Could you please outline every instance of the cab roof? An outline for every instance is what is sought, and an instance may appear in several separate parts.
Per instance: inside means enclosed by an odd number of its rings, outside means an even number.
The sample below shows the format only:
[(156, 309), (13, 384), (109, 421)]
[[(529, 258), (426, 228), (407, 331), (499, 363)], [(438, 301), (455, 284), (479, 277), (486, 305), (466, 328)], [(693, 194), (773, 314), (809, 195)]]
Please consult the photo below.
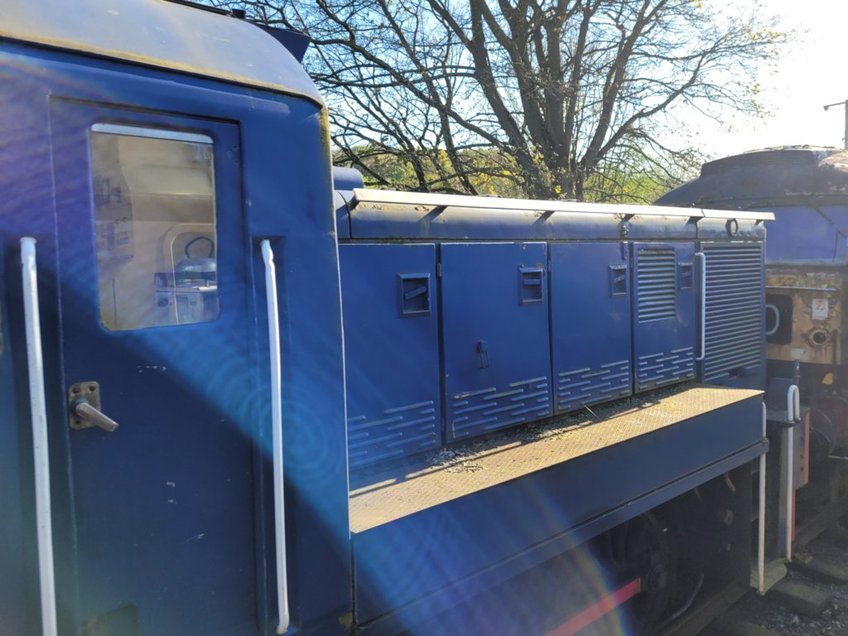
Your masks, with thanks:
[(0, 0), (0, 37), (60, 49), (151, 66), (306, 97), (320, 104), (324, 103), (315, 86), (298, 61), (276, 39), (253, 24), (233, 17), (161, 0)]

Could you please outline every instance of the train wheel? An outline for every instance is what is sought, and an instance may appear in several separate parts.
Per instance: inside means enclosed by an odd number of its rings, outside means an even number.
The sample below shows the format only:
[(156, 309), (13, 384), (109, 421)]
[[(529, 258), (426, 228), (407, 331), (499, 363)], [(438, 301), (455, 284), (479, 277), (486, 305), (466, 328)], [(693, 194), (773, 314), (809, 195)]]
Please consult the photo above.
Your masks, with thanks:
[(640, 592), (631, 603), (629, 608), (635, 634), (651, 634), (667, 607), (675, 588), (677, 559), (671, 534), (668, 527), (655, 514), (648, 512), (623, 523), (609, 532), (607, 550), (612, 569), (618, 578), (640, 577)]
[(835, 453), (841, 455), (848, 453), (848, 396), (842, 391), (828, 391), (815, 396), (813, 403), (811, 426), (814, 435), (823, 436), (829, 445), (828, 453)]

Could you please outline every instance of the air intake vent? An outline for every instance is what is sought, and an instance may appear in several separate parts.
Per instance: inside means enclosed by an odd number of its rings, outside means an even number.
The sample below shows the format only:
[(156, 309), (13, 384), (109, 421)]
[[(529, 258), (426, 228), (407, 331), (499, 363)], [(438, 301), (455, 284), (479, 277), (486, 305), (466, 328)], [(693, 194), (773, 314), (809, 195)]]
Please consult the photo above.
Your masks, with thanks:
[(713, 244), (703, 246), (703, 251), (706, 255), (706, 353), (703, 370), (703, 379), (707, 382), (719, 382), (732, 376), (751, 375), (762, 365), (763, 313), (763, 273), (762, 246), (758, 244)]
[(676, 299), (677, 279), (675, 250), (671, 248), (656, 248), (654, 249), (639, 249), (637, 257), (637, 279), (638, 319), (639, 323), (676, 317)]

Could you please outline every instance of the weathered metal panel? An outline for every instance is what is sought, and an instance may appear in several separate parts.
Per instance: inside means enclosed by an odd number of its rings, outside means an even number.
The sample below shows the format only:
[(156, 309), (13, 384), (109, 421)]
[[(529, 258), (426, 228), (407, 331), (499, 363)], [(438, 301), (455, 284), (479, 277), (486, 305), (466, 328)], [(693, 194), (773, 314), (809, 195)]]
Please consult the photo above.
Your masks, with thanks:
[[(483, 590), (485, 577), (508, 577), (539, 563), (538, 550), (550, 557), (750, 459), (761, 452), (762, 393), (758, 391), (712, 387), (695, 387), (635, 410), (625, 408), (599, 422), (590, 419), (567, 428), (550, 427), (534, 435), (505, 433), (489, 445), (477, 443), (469, 456), (354, 492), (351, 501), (351, 526), (353, 533), (357, 620), (363, 623), (433, 594), (440, 594), (445, 605), (464, 601), (458, 587), (478, 576)], [(648, 457), (663, 457), (663, 461), (644, 461)], [(645, 504), (646, 493), (658, 495)]]
[[(273, 599), (273, 498), (271, 494), (267, 345), (262, 308), (265, 302), (258, 239), (273, 238), (278, 259), (282, 338), (283, 416), (287, 458), (289, 540), (305, 558), (289, 561), (290, 598), (296, 626), (327, 620), (334, 624), (351, 609), (340, 300), (327, 149), (322, 143), (321, 108), (311, 102), (219, 83), (212, 92), (207, 81), (191, 79), (178, 86), (171, 72), (120, 67), (110, 61), (42, 47), (27, 47), (1, 39), (0, 65), (10, 71), (1, 84), (0, 147), (7, 195), (0, 204), (0, 229), (7, 236), (33, 235), (38, 239), (39, 262), (54, 503), (53, 519), (60, 631), (76, 634), (84, 624), (107, 630), (135, 617), (152, 633), (265, 631), (275, 607)], [(87, 130), (103, 120), (203, 133), (216, 140), (221, 172), (219, 276), (222, 314), (210, 323), (108, 333), (99, 323)], [(99, 380), (106, 410), (122, 425), (114, 434), (67, 430), (66, 380)], [(8, 510), (8, 528), (23, 528), (22, 542), (12, 546), (34, 562), (31, 506)], [(31, 624), (37, 623), (37, 586), (24, 576), (22, 593)], [(23, 462), (19, 492), (28, 500), (32, 474), (25, 443), (14, 446)], [(281, 173), (278, 158), (293, 148), (299, 158)], [(16, 437), (25, 440), (25, 423), (8, 420)], [(153, 290), (152, 280), (144, 278), (140, 294)]]
[(609, 242), (582, 243), (551, 243), (550, 250), (552, 352), (556, 412), (562, 412), (629, 395), (632, 389), (630, 303), (629, 245)]
[(394, 459), (437, 446), (441, 442), (438, 318), (439, 312), (436, 288), (436, 249), (434, 244), (399, 245), (395, 244), (342, 244), (339, 249), (344, 317), (349, 462), (352, 469), (383, 460)]
[(545, 243), (447, 243), (441, 245), (443, 337), (447, 438), (456, 440), (551, 415), (550, 351), (548, 321), (547, 256)]
[(839, 205), (821, 205), (811, 196), (808, 201), (791, 204), (772, 205), (767, 208), (775, 212), (775, 221), (768, 223), (768, 240), (766, 244), (766, 259), (769, 264), (845, 264), (848, 260), (848, 206), (844, 200)]
[(477, 240), (619, 240), (623, 237), (633, 240), (695, 240), (697, 228), (696, 220), (708, 218), (737, 219), (742, 226), (751, 223), (746, 218), (771, 218), (770, 213), (758, 212), (720, 211), (629, 205), (613, 205), (579, 202), (504, 199), (491, 197), (398, 192), (356, 188), (349, 209), (353, 239), (463, 240), (473, 237)]
[(246, 21), (159, 0), (77, 0), (70, 6), (63, 0), (5, 0), (0, 7), (0, 37), (125, 61), (260, 87), (306, 97), (318, 103), (324, 103), (315, 86), (300, 64), (274, 37)]
[(694, 245), (687, 243), (634, 243), (631, 247), (633, 295), (632, 323), (633, 327), (633, 353), (635, 369), (635, 391), (639, 392), (694, 378), (695, 372), (695, 342)]
[(771, 360), (794, 361), (827, 365), (841, 364), (842, 323), (844, 319), (843, 306), (845, 295), (845, 275), (834, 268), (778, 266), (769, 266), (766, 280), (767, 326), (766, 355)]
[(706, 260), (705, 350), (701, 376), (704, 382), (717, 383), (758, 378), (761, 385), (764, 371), (763, 303), (764, 265), (762, 244), (754, 242), (701, 243)]

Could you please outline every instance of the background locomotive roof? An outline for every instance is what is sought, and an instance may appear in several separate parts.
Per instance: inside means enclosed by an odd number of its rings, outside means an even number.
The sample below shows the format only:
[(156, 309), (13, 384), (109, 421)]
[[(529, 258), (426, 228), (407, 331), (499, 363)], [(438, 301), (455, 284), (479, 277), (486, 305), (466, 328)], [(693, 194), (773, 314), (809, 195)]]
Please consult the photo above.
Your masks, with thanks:
[(70, 3), (65, 0), (0, 0), (0, 37), (173, 70), (306, 97), (319, 104), (324, 104), (314, 84), (297, 60), (273, 37), (258, 27), (242, 20), (160, 0), (76, 0)]
[(406, 206), (426, 208), (442, 208), (481, 209), (489, 211), (511, 211), (558, 212), (584, 214), (599, 214), (625, 216), (661, 216), (750, 220), (773, 220), (774, 216), (769, 212), (715, 210), (687, 207), (667, 207), (636, 205), (591, 203), (567, 201), (553, 201), (500, 198), (496, 197), (407, 192), (359, 188), (353, 188), (354, 198), (349, 207), (353, 209), (361, 205), (376, 206)]
[(848, 195), (848, 150), (808, 146), (784, 146), (746, 152), (705, 163), (702, 167), (700, 177), (673, 190), (656, 201), (660, 205), (705, 205), (731, 208), (764, 207), (797, 204), (825, 204), (836, 201), (844, 203)]

